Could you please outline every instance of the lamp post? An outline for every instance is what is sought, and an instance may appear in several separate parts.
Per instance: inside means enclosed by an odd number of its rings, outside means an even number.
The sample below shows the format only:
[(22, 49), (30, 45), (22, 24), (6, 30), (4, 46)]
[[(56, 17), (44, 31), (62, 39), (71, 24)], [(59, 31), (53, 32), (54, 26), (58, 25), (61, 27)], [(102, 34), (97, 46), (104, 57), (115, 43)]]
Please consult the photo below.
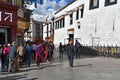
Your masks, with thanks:
[(78, 29), (80, 29), (80, 21), (77, 22)]

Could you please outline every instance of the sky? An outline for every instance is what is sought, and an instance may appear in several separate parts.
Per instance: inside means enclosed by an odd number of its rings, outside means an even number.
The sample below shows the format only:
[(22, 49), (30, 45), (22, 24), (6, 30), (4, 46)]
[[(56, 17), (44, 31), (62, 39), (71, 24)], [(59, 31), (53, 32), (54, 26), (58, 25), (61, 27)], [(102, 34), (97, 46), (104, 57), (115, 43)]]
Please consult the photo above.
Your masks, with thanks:
[(32, 3), (32, 4), (27, 6), (28, 9), (33, 10), (35, 10), (33, 12), (33, 16), (34, 20), (41, 21), (46, 21), (46, 17), (49, 16), (48, 18), (48, 22), (53, 16), (54, 18), (54, 12), (58, 10), (68, 4), (74, 0), (43, 0), (43, 4), (41, 6), (40, 4), (40, 0), (37, 0), (37, 8), (34, 7), (34, 3)]

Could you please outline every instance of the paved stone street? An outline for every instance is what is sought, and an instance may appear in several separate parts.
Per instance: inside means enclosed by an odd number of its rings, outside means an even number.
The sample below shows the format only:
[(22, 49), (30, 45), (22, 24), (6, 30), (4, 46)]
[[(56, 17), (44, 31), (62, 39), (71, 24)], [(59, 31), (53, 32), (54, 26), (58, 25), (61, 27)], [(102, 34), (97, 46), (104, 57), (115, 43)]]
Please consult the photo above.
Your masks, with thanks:
[(68, 61), (67, 59), (63, 61), (61, 61), (56, 58), (55, 57), (54, 62), (48, 63), (43, 63), (38, 67), (34, 64), (31, 65), (31, 67), (19, 69), (21, 70), (17, 73), (13, 73), (1, 72), (0, 75), (0, 80), (119, 80), (120, 78), (120, 59), (111, 58), (103, 57), (83, 57), (83, 55), (81, 59), (75, 59), (74, 62), (74, 67), (72, 68), (69, 67)]

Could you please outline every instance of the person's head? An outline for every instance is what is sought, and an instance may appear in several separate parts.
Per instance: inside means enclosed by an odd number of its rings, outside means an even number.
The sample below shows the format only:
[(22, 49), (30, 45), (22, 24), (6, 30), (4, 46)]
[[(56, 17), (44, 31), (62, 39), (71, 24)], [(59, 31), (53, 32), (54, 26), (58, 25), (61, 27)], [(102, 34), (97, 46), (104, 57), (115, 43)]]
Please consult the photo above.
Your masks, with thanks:
[(12, 45), (16, 45), (16, 42), (14, 41), (13, 40)]
[(60, 45), (62, 45), (62, 42), (60, 42)]
[(72, 45), (72, 41), (69, 41), (68, 44), (71, 45)]
[(75, 41), (78, 42), (78, 40)]
[(9, 48), (11, 46), (9, 42), (7, 45)]

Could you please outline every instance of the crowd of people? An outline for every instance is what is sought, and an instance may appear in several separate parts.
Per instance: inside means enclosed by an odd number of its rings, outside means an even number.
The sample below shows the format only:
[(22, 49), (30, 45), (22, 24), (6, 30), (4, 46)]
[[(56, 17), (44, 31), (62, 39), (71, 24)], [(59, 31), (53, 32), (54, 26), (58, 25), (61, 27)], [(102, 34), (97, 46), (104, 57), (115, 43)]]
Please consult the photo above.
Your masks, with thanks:
[(14, 71), (18, 71), (20, 67), (30, 67), (31, 63), (31, 61), (35, 61), (37, 66), (39, 66), (40, 62), (50, 62), (53, 56), (53, 53), (54, 45), (52, 41), (39, 43), (33, 43), (35, 42), (31, 43), (33, 44), (25, 42), (24, 44), (20, 44), (18, 47), (15, 41), (10, 44), (4, 45), (6, 44), (0, 45), (0, 71), (6, 71), (10, 72)]
[[(30, 67), (31, 65), (31, 61), (35, 61), (36, 65), (38, 66), (41, 64), (39, 63), (46, 62), (50, 62), (52, 60), (54, 52), (53, 49), (54, 51), (54, 45), (52, 41), (39, 43), (35, 43), (33, 42), (32, 44), (28, 42), (23, 43), (25, 44), (20, 44), (18, 47), (15, 41), (10, 44), (4, 45), (6, 44), (0, 45), (0, 71), (9, 71), (7, 72), (17, 71), (20, 69), (18, 68), (25, 67)], [(75, 58), (80, 58), (80, 50), (81, 44), (76, 40), (75, 44), (74, 46), (72, 41), (69, 41), (67, 46), (62, 45), (62, 43), (60, 43), (59, 48), (59, 58), (63, 60), (64, 52), (65, 50), (67, 53), (67, 54), (69, 62), (70, 67), (73, 67), (73, 63), (74, 57), (75, 55)]]

